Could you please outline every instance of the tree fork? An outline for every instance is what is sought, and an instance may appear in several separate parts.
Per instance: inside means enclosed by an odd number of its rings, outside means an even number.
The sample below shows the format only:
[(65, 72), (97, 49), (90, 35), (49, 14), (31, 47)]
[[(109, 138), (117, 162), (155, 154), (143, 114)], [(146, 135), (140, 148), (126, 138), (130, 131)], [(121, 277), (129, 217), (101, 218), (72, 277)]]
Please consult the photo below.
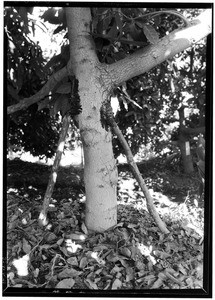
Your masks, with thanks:
[(57, 174), (62, 155), (64, 149), (65, 141), (68, 130), (71, 120), (71, 116), (68, 114), (63, 117), (62, 127), (60, 135), (56, 152), (56, 156), (53, 164), (52, 169), (44, 198), (43, 202), (43, 206), (39, 216), (39, 220), (38, 221), (41, 226), (46, 226), (48, 223), (47, 214), (50, 201), (54, 188), (57, 178)]

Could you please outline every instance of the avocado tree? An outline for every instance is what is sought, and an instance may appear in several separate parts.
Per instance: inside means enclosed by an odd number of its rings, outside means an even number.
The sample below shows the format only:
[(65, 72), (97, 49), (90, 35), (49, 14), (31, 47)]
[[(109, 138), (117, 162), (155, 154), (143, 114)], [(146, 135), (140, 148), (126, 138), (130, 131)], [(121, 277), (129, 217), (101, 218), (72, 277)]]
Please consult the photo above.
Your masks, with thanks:
[[(15, 9), (11, 7), (6, 7), (4, 15), (5, 26), (4, 30), (5, 44), (7, 48), (7, 105), (12, 105), (19, 102), (22, 98), (27, 98), (38, 92), (43, 85), (43, 82), (47, 80), (47, 75), (44, 71), (45, 60), (42, 54), (42, 51), (39, 45), (29, 38), (30, 27), (35, 23), (28, 24), (27, 13), (32, 13), (33, 7), (18, 7)], [(35, 103), (29, 107), (24, 111), (18, 111), (8, 116), (7, 123), (7, 139), (8, 149), (29, 151), (36, 156), (41, 156), (52, 157), (55, 152), (55, 146), (58, 139), (60, 124), (57, 117), (51, 116), (47, 108), (42, 111), (38, 111), (38, 105)]]
[[(55, 24), (59, 21), (58, 32), (66, 27), (68, 43), (62, 50), (63, 57), (67, 59), (57, 64), (55, 59), (51, 61), (49, 65), (52, 72), (49, 78), (39, 92), (30, 97), (23, 99), (16, 104), (9, 106), (7, 112), (11, 114), (21, 109), (25, 109), (31, 105), (40, 101), (40, 107), (49, 106), (56, 111), (61, 110), (65, 114), (67, 110), (68, 101), (71, 90), (71, 83), (74, 78), (78, 84), (77, 94), (80, 100), (81, 112), (75, 117), (78, 123), (84, 150), (84, 178), (86, 194), (86, 225), (90, 230), (103, 231), (115, 225), (117, 221), (117, 197), (116, 193), (117, 179), (117, 170), (112, 148), (112, 137), (109, 119), (109, 103), (117, 88), (125, 86), (126, 82), (130, 79), (150, 71), (154, 67), (194, 44), (208, 35), (211, 31), (211, 9), (203, 12), (193, 20), (188, 20), (176, 10), (171, 11), (151, 9), (125, 8), (105, 8), (67, 7), (56, 14), (53, 8), (49, 9), (43, 18)], [(163, 15), (179, 18), (180, 22), (176, 25), (177, 29), (167, 33), (164, 27), (159, 28), (159, 22), (156, 20)], [(110, 49), (114, 49), (116, 54), (113, 58), (108, 56)], [(103, 48), (103, 52), (98, 50)], [(64, 51), (69, 48), (69, 52)]]

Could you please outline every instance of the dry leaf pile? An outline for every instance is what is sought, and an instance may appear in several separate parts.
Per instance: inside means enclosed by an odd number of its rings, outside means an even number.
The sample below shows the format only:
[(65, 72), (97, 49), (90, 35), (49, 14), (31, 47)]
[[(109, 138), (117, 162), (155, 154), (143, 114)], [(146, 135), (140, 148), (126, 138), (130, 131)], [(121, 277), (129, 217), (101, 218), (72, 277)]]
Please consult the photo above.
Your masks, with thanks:
[(204, 210), (189, 198), (181, 203), (169, 202), (157, 192), (154, 193), (155, 201), (159, 213), (166, 223), (171, 233), (167, 235), (162, 234), (155, 225), (146, 208), (144, 199), (132, 180), (125, 176), (120, 178), (118, 214), (118, 225), (103, 233), (89, 233), (84, 223), (84, 197), (82, 189), (78, 191), (68, 187), (61, 188), (57, 187), (50, 205), (49, 214), (49, 223), (46, 228), (39, 227), (37, 220), (44, 191), (33, 186), (29, 186), (23, 189), (10, 186), (7, 192), (7, 256), (7, 286), (25, 288), (53, 288), (79, 290), (87, 289), (94, 290), (167, 289), (191, 289), (202, 288), (203, 280), (203, 238)]

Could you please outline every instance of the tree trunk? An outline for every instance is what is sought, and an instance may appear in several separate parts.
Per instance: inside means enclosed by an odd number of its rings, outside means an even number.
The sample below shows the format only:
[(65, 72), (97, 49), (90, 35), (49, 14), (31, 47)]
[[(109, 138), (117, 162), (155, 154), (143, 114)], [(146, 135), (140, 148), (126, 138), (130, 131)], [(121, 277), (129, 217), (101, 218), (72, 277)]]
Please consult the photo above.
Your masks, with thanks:
[(184, 140), (179, 140), (178, 143), (180, 150), (182, 158), (182, 162), (184, 171), (186, 174), (189, 174), (193, 172), (194, 170), (192, 158), (190, 151), (190, 142), (183, 139)]
[(106, 87), (100, 79), (99, 62), (90, 35), (90, 27), (91, 17), (90, 8), (67, 8), (67, 20), (70, 44), (70, 66), (69, 71), (75, 75), (79, 82), (79, 95), (81, 100), (82, 112), (79, 116), (79, 127), (83, 146), (85, 167), (84, 168), (84, 177), (86, 196), (86, 211), (85, 222), (88, 229), (101, 232), (117, 224), (117, 198), (116, 189), (118, 177), (112, 146), (112, 138), (111, 133), (102, 128), (100, 117), (100, 110), (102, 102), (106, 99), (107, 95), (106, 89), (111, 84), (108, 82)]
[(178, 111), (179, 113), (179, 124), (180, 122), (179, 131), (180, 132), (179, 137), (178, 144), (180, 149), (182, 160), (183, 168), (185, 173), (188, 174), (189, 174), (195, 171), (194, 170), (192, 158), (191, 154), (190, 149), (189, 135), (185, 134), (187, 133), (183, 131), (185, 127), (185, 116), (184, 112), (185, 106), (182, 105)]

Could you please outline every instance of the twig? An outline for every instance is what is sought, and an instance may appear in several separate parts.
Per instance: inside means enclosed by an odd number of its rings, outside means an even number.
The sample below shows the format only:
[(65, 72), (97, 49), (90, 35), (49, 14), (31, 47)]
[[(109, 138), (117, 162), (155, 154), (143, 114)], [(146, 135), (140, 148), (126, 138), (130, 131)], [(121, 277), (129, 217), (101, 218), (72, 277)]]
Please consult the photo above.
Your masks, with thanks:
[(164, 272), (166, 276), (167, 277), (171, 280), (179, 285), (182, 285), (182, 282), (181, 281), (177, 279), (168, 272), (165, 270), (165, 272)]

